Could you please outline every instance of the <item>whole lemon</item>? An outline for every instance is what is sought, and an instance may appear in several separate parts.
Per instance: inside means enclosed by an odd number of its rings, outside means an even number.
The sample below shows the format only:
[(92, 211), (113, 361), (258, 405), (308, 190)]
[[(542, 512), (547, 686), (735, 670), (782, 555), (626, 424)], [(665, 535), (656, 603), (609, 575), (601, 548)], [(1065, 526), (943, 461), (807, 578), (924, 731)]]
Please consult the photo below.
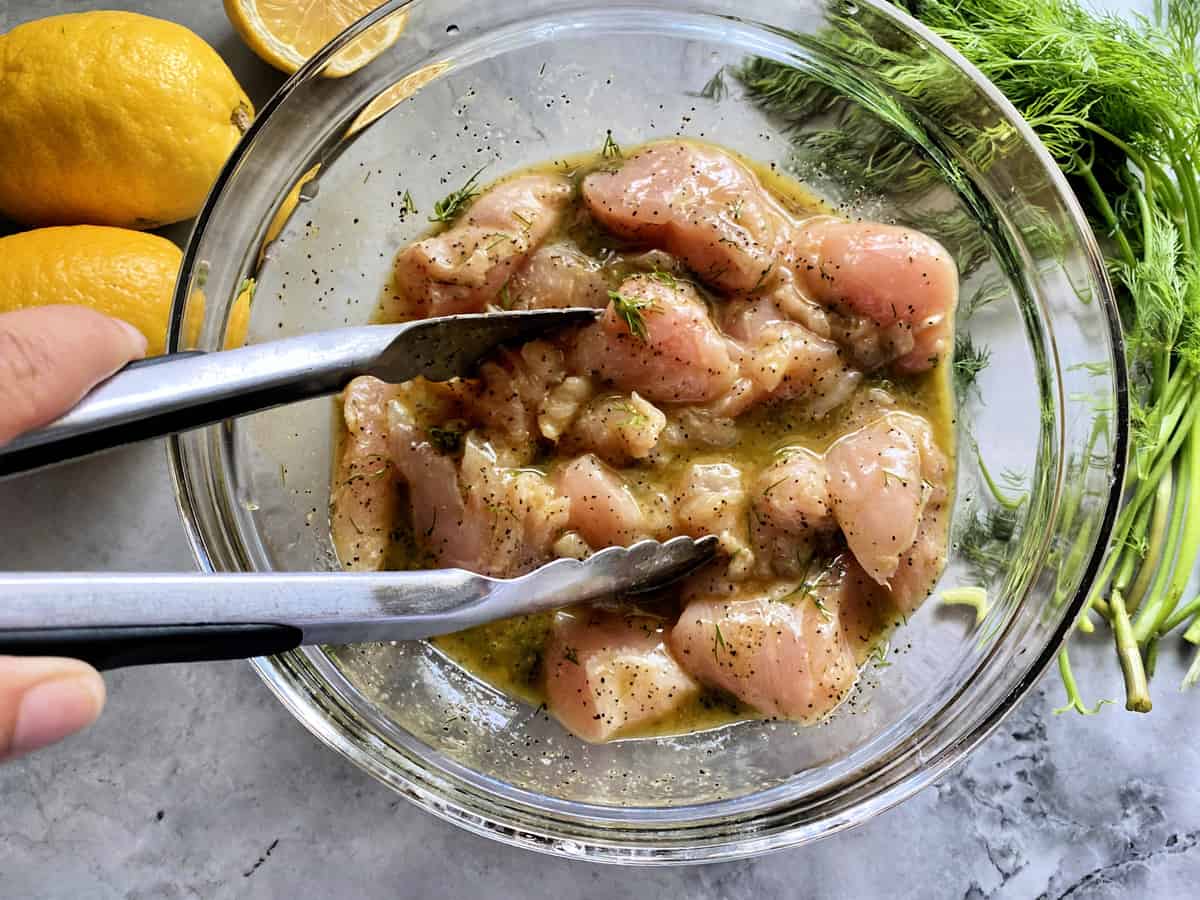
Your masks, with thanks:
[[(183, 254), (172, 242), (154, 235), (115, 227), (83, 225), (37, 229), (0, 238), (0, 313), (28, 307), (55, 304), (79, 304), (127, 321), (146, 335), (149, 355), (164, 353), (174, 288)], [(254, 284), (245, 284), (229, 310), (225, 327), (225, 348), (245, 344)], [(206, 307), (202, 294), (188, 304), (184, 333), (186, 343), (194, 343)]]
[(253, 106), (227, 66), (208, 44), (181, 25), (133, 13), (101, 11), (56, 16), (17, 26), (0, 39), (0, 213), (25, 224), (46, 225), (87, 223), (152, 228), (196, 215), (222, 165), (253, 116)]
[(79, 304), (122, 319), (137, 327), (148, 338), (148, 354), (163, 353), (173, 289), (183, 254), (172, 242), (158, 236), (119, 228), (85, 225), (37, 229), (0, 238), (0, 313), (33, 306), (53, 304)]

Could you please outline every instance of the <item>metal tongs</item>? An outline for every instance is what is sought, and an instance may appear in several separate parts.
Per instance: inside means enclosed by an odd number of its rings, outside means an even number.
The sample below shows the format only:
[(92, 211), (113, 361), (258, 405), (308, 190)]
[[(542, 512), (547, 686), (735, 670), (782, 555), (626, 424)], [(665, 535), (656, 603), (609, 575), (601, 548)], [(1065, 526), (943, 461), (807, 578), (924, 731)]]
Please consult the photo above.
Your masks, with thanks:
[[(663, 543), (649, 541), (603, 550), (582, 561), (560, 559), (516, 579), (492, 579), (458, 569), (375, 573), (156, 574), (51, 573), (0, 574), (0, 654), (72, 656), (102, 667), (238, 658), (283, 652), (303, 644), (417, 639), (453, 632), (473, 625), (592, 600), (606, 595), (654, 589), (693, 571), (715, 555), (717, 539), (677, 537)], [(506, 342), (526, 340), (561, 326), (588, 324), (599, 314), (593, 309), (557, 309), (453, 316), (395, 325), (341, 329), (213, 353), (180, 353), (134, 362), (97, 387), (67, 415), (0, 448), (0, 478), (140, 440), (158, 437), (292, 402), (340, 392), (354, 377), (368, 374), (396, 384), (419, 376), (438, 381), (469, 374), (482, 356)]]

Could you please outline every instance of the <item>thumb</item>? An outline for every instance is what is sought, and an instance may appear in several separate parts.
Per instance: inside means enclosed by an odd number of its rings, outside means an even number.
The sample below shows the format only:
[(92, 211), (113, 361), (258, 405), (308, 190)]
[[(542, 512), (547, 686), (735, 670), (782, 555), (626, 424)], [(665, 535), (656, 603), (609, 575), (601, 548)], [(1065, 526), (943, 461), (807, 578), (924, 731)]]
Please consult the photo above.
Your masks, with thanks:
[(44, 425), (65, 413), (93, 387), (129, 361), (144, 356), (147, 344), (143, 335), (131, 325), (84, 307), (72, 306), (43, 306), (0, 314), (0, 446), (23, 432)]
[(90, 725), (98, 716), (104, 704), (106, 692), (103, 680), (92, 667), (78, 660), (40, 657), (23, 658), (0, 656), (0, 761), (10, 759), (53, 743)]

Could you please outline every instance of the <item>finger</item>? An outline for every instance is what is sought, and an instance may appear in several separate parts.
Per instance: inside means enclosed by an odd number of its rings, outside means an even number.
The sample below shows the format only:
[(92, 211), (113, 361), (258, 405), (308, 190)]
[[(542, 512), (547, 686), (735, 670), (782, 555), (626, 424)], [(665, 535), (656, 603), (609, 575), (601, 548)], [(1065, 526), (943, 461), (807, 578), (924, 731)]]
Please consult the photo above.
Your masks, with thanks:
[(90, 725), (98, 716), (104, 704), (106, 692), (103, 680), (92, 667), (78, 660), (43, 657), (24, 658), (0, 656), (0, 762), (54, 743)]
[(44, 306), (0, 314), (0, 446), (23, 432), (43, 425), (59, 417), (79, 401), (92, 387), (131, 360), (143, 357), (147, 346), (144, 336), (131, 325), (84, 307), (70, 306)]

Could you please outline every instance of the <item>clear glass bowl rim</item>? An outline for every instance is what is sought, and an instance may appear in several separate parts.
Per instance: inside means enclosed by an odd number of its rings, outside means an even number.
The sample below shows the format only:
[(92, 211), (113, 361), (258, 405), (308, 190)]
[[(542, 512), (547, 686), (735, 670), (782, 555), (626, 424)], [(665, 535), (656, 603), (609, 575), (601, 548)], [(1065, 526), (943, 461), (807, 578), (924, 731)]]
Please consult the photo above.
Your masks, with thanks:
[[(669, 810), (661, 825), (625, 820), (618, 808), (601, 821), (585, 805), (555, 800), (555, 806), (579, 811), (553, 813), (526, 801), (527, 792), (494, 782), (495, 791), (455, 776), (453, 764), (434, 768), (392, 753), (388, 767), (365, 749), (373, 736), (353, 733), (358, 726), (343, 717), (327, 680), (337, 672), (328, 664), (323, 673), (313, 664), (324, 658), (306, 649), (250, 662), (281, 703), (323, 743), (422, 808), (473, 833), (538, 852), (605, 863), (648, 865), (713, 862), (747, 857), (799, 845), (851, 828), (906, 800), (944, 774), (987, 738), (1030, 690), (1053, 661), (1079, 613), (1101, 563), (1123, 494), (1128, 442), (1128, 375), (1118, 310), (1096, 238), (1063, 173), (1013, 105), (969, 61), (920, 22), (882, 0), (857, 0), (858, 5), (914, 34), (947, 57), (982, 92), (1037, 156), (1057, 196), (1077, 228), (1099, 291), (1113, 367), (1115, 437), (1110, 488), (1096, 544), (1084, 568), (1079, 589), (1065, 606), (1052, 636), (1019, 682), (960, 738), (897, 779), (892, 771), (902, 756), (876, 762), (864, 778), (804, 798), (802, 805), (811, 814), (789, 821), (798, 810), (779, 804), (747, 810), (744, 798)], [(180, 350), (190, 273), (196, 268), (198, 239), (208, 225), (217, 200), (263, 123), (296, 89), (317, 75), (330, 59), (371, 26), (421, 0), (389, 0), (329, 43), (284, 83), (264, 105), (219, 174), (189, 238), (174, 295), (168, 351)], [(184, 456), (178, 437), (168, 440), (169, 469), (187, 537), (201, 571), (217, 571), (208, 554), (187, 483)], [(813, 820), (812, 809), (835, 803), (827, 816)], [(866, 794), (845, 806), (846, 794)], [(1056, 372), (1060, 370), (1057, 349), (1052, 349)]]

